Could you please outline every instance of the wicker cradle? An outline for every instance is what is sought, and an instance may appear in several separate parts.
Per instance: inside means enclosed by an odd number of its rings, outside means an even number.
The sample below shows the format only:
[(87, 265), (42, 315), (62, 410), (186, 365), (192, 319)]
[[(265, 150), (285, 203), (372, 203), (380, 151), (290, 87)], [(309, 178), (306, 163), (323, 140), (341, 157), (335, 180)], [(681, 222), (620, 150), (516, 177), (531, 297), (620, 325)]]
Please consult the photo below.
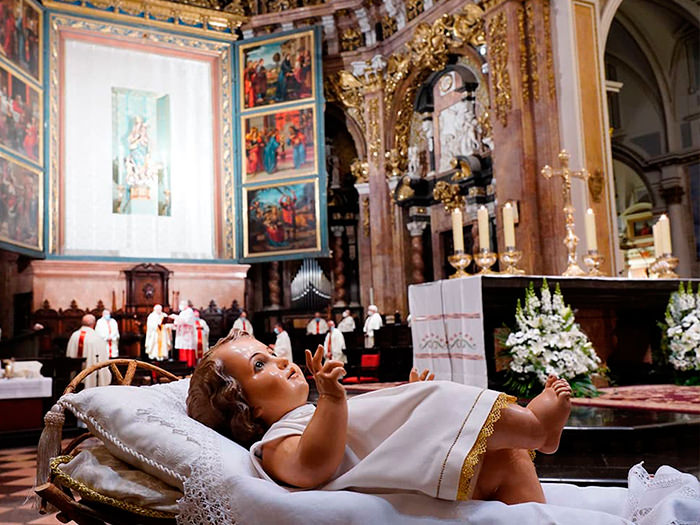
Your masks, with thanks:
[[(63, 409), (55, 405), (45, 417), (45, 427), (39, 447), (40, 452), (37, 457), (37, 486), (35, 490), (38, 500), (39, 512), (43, 514), (59, 509), (56, 518), (63, 523), (73, 521), (81, 525), (102, 525), (109, 523), (120, 525), (151, 524), (167, 525), (176, 524), (174, 515), (129, 504), (100, 494), (61, 473), (59, 464), (68, 461), (74, 450), (86, 439), (92, 437), (92, 433), (86, 432), (72, 440), (61, 452), (59, 457), (41, 459), (42, 442), (49, 433), (57, 433), (60, 448), (60, 439), (63, 423)], [(152, 364), (132, 359), (115, 359), (96, 364), (84, 370), (74, 378), (64, 390), (64, 394), (72, 393), (85, 378), (100, 369), (110, 367), (114, 380), (119, 385), (131, 385), (138, 368), (148, 369), (159, 382), (168, 382), (181, 379), (179, 377)]]

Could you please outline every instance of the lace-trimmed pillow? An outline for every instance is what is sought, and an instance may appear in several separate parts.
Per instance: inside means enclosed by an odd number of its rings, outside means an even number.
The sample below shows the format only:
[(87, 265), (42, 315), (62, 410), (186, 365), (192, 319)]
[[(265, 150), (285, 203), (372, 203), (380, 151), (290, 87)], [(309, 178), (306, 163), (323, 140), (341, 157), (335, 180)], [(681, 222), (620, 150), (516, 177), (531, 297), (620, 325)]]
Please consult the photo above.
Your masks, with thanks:
[(144, 387), (122, 386), (109, 386), (86, 389), (78, 393), (64, 395), (58, 403), (85, 423), (92, 434), (101, 439), (110, 453), (125, 462), (152, 475), (170, 485), (182, 490), (183, 484), (190, 474), (192, 461), (197, 460), (205, 443), (217, 444), (223, 461), (222, 468), (224, 476), (239, 475), (257, 476), (246, 449), (187, 416), (185, 403), (190, 379), (184, 379), (173, 383)]

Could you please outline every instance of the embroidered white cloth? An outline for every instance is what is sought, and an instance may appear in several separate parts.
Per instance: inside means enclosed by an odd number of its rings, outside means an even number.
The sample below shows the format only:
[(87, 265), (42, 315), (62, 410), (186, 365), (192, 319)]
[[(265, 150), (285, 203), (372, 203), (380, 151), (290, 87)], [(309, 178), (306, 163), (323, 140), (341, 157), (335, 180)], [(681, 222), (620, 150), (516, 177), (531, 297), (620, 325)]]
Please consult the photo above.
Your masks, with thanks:
[(14, 377), (9, 379), (3, 378), (0, 382), (0, 399), (4, 400), (9, 399), (43, 398), (47, 397), (51, 397), (52, 382), (52, 378), (46, 377), (34, 378)]
[[(499, 396), (498, 392), (458, 384), (453, 382), (433, 381), (407, 384), (360, 395), (348, 400), (348, 433), (344, 459), (329, 483), (320, 488), (324, 490), (337, 490), (349, 488), (360, 490), (417, 492), (447, 500), (466, 499), (471, 495), (477, 475), (467, 477), (464, 484), (459, 484), (465, 460), (475, 446), (478, 436)], [(251, 456), (260, 475), (270, 481), (263, 468), (259, 457), (263, 444), (286, 436), (302, 434), (316, 409), (313, 405), (307, 404), (292, 411), (271, 426), (262, 439), (251, 447)], [(474, 468), (486, 448), (478, 453), (474, 452)], [(428, 433), (427, 439), (416, 439), (420, 435)]]
[(487, 373), (484, 346), (483, 314), (481, 276), (441, 281), (409, 286), (409, 298), (414, 358), (414, 365), (420, 370), (427, 368), (436, 374), (436, 379), (451, 380), (456, 382), (485, 388), (487, 384)]

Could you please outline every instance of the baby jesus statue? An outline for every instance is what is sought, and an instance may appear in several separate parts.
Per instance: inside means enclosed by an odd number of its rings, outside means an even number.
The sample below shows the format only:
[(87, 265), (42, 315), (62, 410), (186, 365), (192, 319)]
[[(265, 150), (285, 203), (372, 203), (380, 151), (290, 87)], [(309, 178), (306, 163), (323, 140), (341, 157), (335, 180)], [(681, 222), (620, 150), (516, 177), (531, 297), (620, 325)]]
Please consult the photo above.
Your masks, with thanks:
[(274, 352), (246, 332), (234, 329), (205, 355), (192, 376), (187, 401), (188, 415), (249, 448), (254, 465), (262, 477), (294, 489), (351, 490), (371, 492), (417, 492), (448, 500), (497, 500), (507, 503), (546, 502), (529, 451), (552, 453), (558, 448), (561, 432), (569, 416), (571, 389), (567, 381), (549, 376), (543, 391), (525, 407), (517, 405), (514, 398), (500, 392), (444, 381), (426, 381), (427, 371), (420, 376), (414, 369), (408, 384), (359, 395), (348, 400), (340, 380), (346, 373), (341, 362), (330, 360), (323, 363), (323, 349), (320, 345), (313, 355), (306, 349), (306, 364), (315, 381), (319, 395), (317, 405), (308, 404), (309, 386), (300, 367)]

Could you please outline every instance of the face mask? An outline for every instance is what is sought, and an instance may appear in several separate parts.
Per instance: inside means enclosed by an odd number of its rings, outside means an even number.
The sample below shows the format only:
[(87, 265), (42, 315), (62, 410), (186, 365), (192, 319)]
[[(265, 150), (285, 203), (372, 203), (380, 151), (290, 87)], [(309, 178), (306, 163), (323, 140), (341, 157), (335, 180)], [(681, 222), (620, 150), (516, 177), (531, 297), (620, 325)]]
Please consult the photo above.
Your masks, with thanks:
[(280, 332), (280, 331), (276, 326), (273, 330), (275, 334), (279, 334)]
[(106, 320), (109, 320), (111, 316), (108, 312), (107, 314), (103, 314), (103, 318)]

